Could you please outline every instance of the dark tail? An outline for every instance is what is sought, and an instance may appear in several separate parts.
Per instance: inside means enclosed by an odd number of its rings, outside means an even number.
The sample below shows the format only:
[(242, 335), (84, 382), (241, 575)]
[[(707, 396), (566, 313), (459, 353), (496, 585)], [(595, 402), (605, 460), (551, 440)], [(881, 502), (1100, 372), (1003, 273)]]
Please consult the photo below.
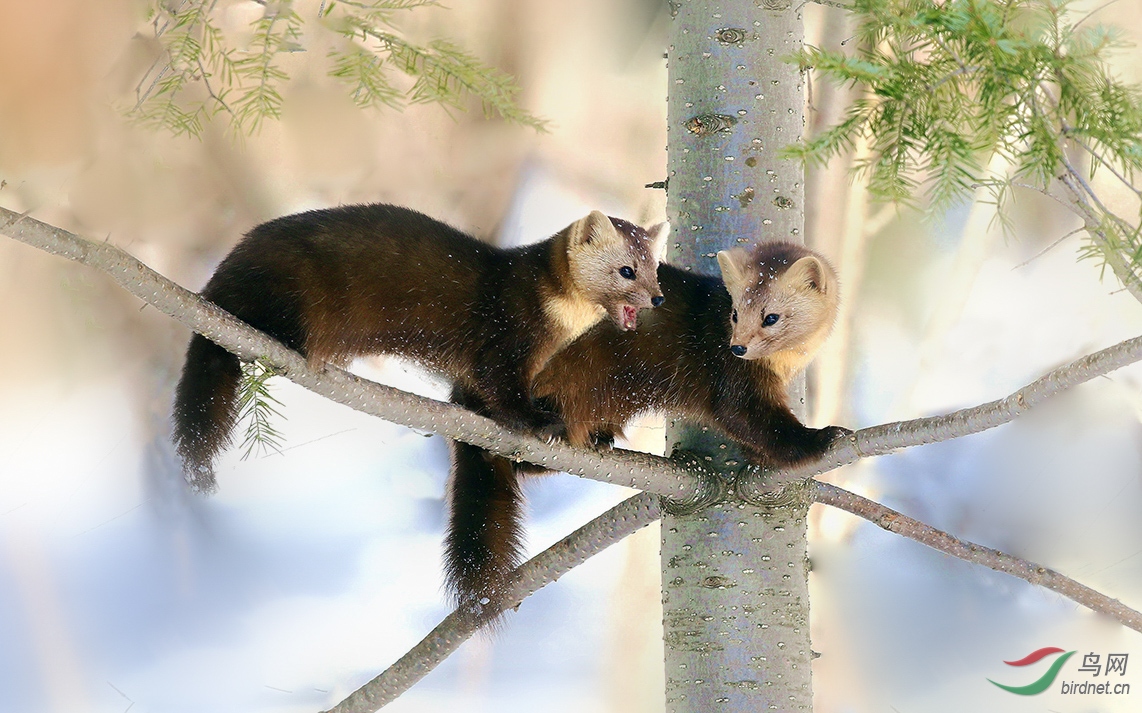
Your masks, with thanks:
[(237, 400), (242, 374), (239, 358), (200, 335), (195, 334), (190, 341), (181, 377), (177, 386), (174, 408), (174, 439), (177, 451), (183, 461), (185, 477), (192, 488), (198, 491), (212, 492), (216, 487), (212, 465), (216, 455), (230, 443), (232, 430), (238, 417)]
[(505, 603), (499, 600), (507, 595), (511, 582), (509, 575), (523, 560), (523, 511), (519, 477), (512, 462), (471, 445), (453, 441), (451, 446), (450, 519), (445, 545), (445, 576), (450, 590), (459, 603), (475, 597), (482, 605), (497, 608)]

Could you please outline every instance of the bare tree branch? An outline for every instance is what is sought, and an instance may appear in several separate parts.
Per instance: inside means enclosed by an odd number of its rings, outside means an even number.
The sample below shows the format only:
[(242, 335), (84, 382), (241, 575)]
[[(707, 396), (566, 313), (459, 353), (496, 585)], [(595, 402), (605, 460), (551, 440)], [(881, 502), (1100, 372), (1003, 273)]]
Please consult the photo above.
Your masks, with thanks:
[[(516, 606), (525, 598), (600, 551), (659, 518), (660, 510), (657, 497), (643, 493), (628, 499), (582, 527), (517, 569), (515, 590), (502, 609), (479, 611), (471, 606), (459, 608), (448, 616), (414, 647), (390, 667), (331, 709), (327, 713), (371, 713), (395, 699), (422, 679), (479, 629), (498, 614)], [(1056, 592), (1094, 611), (1107, 614), (1129, 628), (1142, 631), (1142, 614), (1090, 588), (1049, 569), (994, 549), (967, 542), (844, 489), (826, 483), (814, 482), (807, 485), (815, 502), (842, 509), (903, 537), (909, 538), (964, 561), (985, 566)]]
[[(94, 242), (0, 207), (0, 232), (30, 245), (104, 271), (128, 291), (246, 359), (262, 357), (294, 382), (353, 408), (398, 423), (472, 443), (495, 453), (649, 491), (625, 501), (519, 568), (515, 604), (586, 559), (660, 516), (658, 494), (703, 499), (711, 497), (710, 487), (693, 474), (703, 468), (699, 462), (681, 463), (640, 453), (614, 451), (605, 454), (545, 443), (510, 431), (454, 405), (427, 399), (367, 381), (329, 365), (322, 371), (311, 370), (303, 357), (166, 279), (112, 244)], [(951, 555), (1042, 585), (1094, 610), (1108, 614), (1129, 627), (1142, 632), (1142, 614), (1053, 571), (994, 550), (960, 540), (881, 505), (831, 485), (803, 480), (862, 458), (884, 454), (900, 448), (948, 440), (1007, 423), (1035, 405), (1064, 390), (1142, 359), (1142, 337), (1136, 337), (1082, 358), (1053, 371), (1003, 399), (941, 416), (885, 424), (856, 432), (819, 462), (796, 469), (749, 472), (735, 484), (738, 495), (753, 502), (771, 503), (780, 498), (780, 486), (811, 489), (816, 501), (846, 510), (895, 533), (914, 539)], [(338, 713), (376, 710), (419, 680), (498, 612), (470, 606), (453, 613), (407, 655), (332, 710)]]
[[(1113, 244), (1101, 224), (1098, 213), (1092, 205), (1085, 192), (1072, 175), (1073, 167), (1068, 164), (1068, 172), (1059, 176), (1058, 181), (1067, 191), (1070, 200), (1062, 198), (1046, 188), (1024, 183), (1014, 182), (1012, 185), (1038, 192), (1063, 206), (1079, 217), (1083, 224), (1081, 230), (1087, 232), (1108, 266), (1129, 292), (1142, 303), (1142, 280), (1136, 273), (1126, 258)], [(1107, 213), (1107, 218), (1121, 227), (1125, 226), (1127, 234), (1134, 230), (1123, 218), (1111, 213)]]
[(482, 610), (471, 605), (462, 606), (448, 616), (419, 643), (390, 667), (335, 706), (328, 713), (370, 713), (391, 702), (423, 678), (485, 624), (507, 609), (516, 607), (524, 599), (599, 552), (660, 518), (659, 498), (646, 493), (641, 493), (626, 500), (588, 523), (519, 567), (515, 572), (516, 578), (512, 594), (504, 598), (505, 605), (502, 609)]
[(817, 502), (839, 508), (867, 520), (888, 531), (916, 541), (962, 560), (980, 565), (1005, 573), (1060, 594), (1094, 611), (1108, 615), (1128, 628), (1142, 632), (1142, 614), (1109, 597), (1043, 566), (1015, 557), (994, 549), (959, 539), (880, 504), (830, 484), (813, 482), (814, 498)]
[[(327, 364), (322, 371), (311, 370), (303, 357), (160, 275), (112, 244), (94, 242), (12, 211), (0, 207), (0, 232), (22, 242), (104, 271), (129, 292), (247, 360), (262, 357), (292, 381), (337, 402), (395, 423), (467, 442), (503, 456), (594, 479), (635, 488), (685, 502), (707, 502), (718, 497), (721, 478), (712, 476), (697, 459), (675, 460), (618, 449), (605, 453), (573, 448), (561, 443), (549, 444), (503, 428), (496, 423), (451, 404), (421, 397), (371, 382)], [(859, 430), (816, 462), (782, 470), (750, 468), (735, 483), (739, 496), (752, 503), (772, 500), (766, 495), (787, 484), (824, 473), (862, 458), (882, 455), (897, 449), (949, 440), (1005, 424), (1053, 395), (1142, 359), (1142, 337), (1136, 337), (1082, 358), (1053, 371), (1003, 399), (943, 415), (881, 425)]]
[(769, 499), (771, 493), (784, 485), (817, 475), (851, 463), (861, 458), (883, 455), (897, 449), (945, 441), (980, 432), (1007, 423), (1058, 393), (1142, 359), (1142, 336), (1129, 339), (1113, 346), (1083, 357), (1051, 372), (1004, 398), (977, 406), (942, 415), (884, 424), (859, 430), (837, 445), (819, 461), (795, 468), (781, 469), (752, 468), (744, 472), (735, 485), (739, 496), (748, 501), (762, 503)]
[(503, 456), (684, 501), (705, 500), (711, 497), (707, 483), (718, 483), (718, 479), (704, 476), (704, 465), (692, 459), (685, 463), (647, 454), (617, 449), (606, 453), (572, 447), (561, 442), (547, 444), (535, 438), (505, 429), (493, 421), (449, 403), (425, 398), (366, 380), (329, 364), (314, 371), (304, 357), (164, 277), (112, 244), (92, 241), (0, 207), (0, 232), (27, 244), (101, 270), (129, 292), (246, 360), (262, 358), (289, 380), (337, 402), (388, 421), (466, 442)]

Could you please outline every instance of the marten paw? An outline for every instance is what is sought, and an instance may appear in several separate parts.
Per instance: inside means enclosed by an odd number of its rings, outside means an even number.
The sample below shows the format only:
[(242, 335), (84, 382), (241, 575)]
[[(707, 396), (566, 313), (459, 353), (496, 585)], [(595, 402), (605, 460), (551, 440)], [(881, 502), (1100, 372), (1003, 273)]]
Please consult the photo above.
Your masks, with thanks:
[(793, 437), (787, 438), (774, 444), (775, 447), (764, 449), (760, 456), (751, 458), (755, 463), (768, 463), (776, 467), (793, 466), (821, 458), (836, 442), (851, 435), (853, 431), (837, 426), (829, 426), (821, 429), (803, 428)]
[(604, 451), (609, 451), (614, 449), (615, 435), (612, 431), (606, 430), (601, 430), (590, 433), (590, 445), (597, 450)]
[(539, 418), (535, 419), (532, 425), (532, 430), (537, 437), (550, 445), (558, 441), (567, 441), (567, 427), (565, 423), (561, 418), (554, 414), (549, 413), (545, 413)]
[(831, 448), (834, 444), (851, 436), (854, 432), (849, 429), (835, 425), (817, 429), (815, 436), (816, 456), (821, 455)]

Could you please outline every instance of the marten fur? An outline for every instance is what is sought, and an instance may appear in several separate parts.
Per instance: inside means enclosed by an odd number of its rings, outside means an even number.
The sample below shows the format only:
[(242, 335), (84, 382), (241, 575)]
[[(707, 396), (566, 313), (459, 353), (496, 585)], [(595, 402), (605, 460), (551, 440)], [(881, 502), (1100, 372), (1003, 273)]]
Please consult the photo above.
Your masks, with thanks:
[[(639, 333), (626, 335), (600, 325), (562, 350), (539, 375), (533, 388), (536, 397), (549, 403), (564, 419), (569, 439), (574, 445), (607, 444), (629, 419), (644, 411), (662, 411), (718, 427), (741, 445), (751, 460), (779, 465), (791, 464), (819, 456), (842, 430), (834, 428), (814, 429), (803, 426), (787, 407), (787, 382), (805, 366), (830, 330), (836, 314), (836, 278), (825, 260), (798, 244), (767, 241), (750, 252), (733, 252), (719, 261), (740, 268), (726, 284), (716, 278), (689, 273), (667, 265), (660, 265), (658, 275), (667, 303), (648, 317)], [(740, 341), (750, 342), (744, 358), (735, 354)], [(768, 327), (760, 326), (771, 313), (780, 317)]]
[(822, 256), (798, 244), (777, 241), (761, 243), (752, 249), (735, 248), (717, 253), (724, 284), (733, 301), (731, 353), (748, 360), (763, 358), (783, 382), (787, 382), (807, 365), (831, 331), (839, 305), (839, 288), (834, 270)]
[[(556, 350), (608, 314), (620, 330), (634, 329), (638, 310), (662, 302), (655, 272), (659, 247), (669, 230), (665, 224), (648, 231), (595, 211), (543, 242), (507, 251), (487, 245), (443, 223), (408, 208), (378, 204), (316, 210), (273, 220), (253, 228), (221, 263), (201, 294), (237, 317), (305, 355), (312, 364), (343, 363), (360, 354), (396, 354), (443, 373), (479, 401), (483, 413), (509, 426), (545, 435), (562, 432), (559, 418), (533, 404), (529, 389), (533, 377)], [(197, 334), (189, 345), (174, 404), (174, 437), (190, 484), (206, 491), (214, 487), (212, 461), (229, 442), (236, 419), (241, 370), (238, 358)]]
[[(730, 283), (735, 299), (719, 278), (694, 274), (663, 264), (658, 267), (658, 280), (666, 298), (663, 306), (647, 314), (638, 332), (624, 333), (600, 323), (556, 354), (535, 380), (533, 394), (564, 418), (568, 439), (575, 445), (609, 445), (628, 420), (643, 412), (662, 411), (719, 428), (740, 445), (751, 461), (777, 465), (792, 464), (820, 456), (846, 429), (833, 426), (816, 430), (802, 425), (787, 406), (787, 383), (809, 360), (831, 328), (837, 309), (835, 274), (823, 258), (796, 244), (766, 242), (749, 252), (732, 252), (719, 260), (736, 268)], [(453, 481), (484, 483), (483, 499), (466, 504), (464, 508), (485, 507), (483, 516), (454, 516), (447, 543), (446, 564), (459, 597), (478, 595), (492, 597), (521, 558), (522, 527), (518, 475), (543, 470), (528, 464), (517, 464), (472, 446), (457, 443), (453, 452)], [(763, 340), (760, 334), (781, 324), (782, 338)], [(730, 348), (748, 342), (747, 358), (739, 358)], [(472, 521), (487, 523), (478, 539), (470, 529)], [(780, 318), (768, 327), (759, 326), (770, 313)]]

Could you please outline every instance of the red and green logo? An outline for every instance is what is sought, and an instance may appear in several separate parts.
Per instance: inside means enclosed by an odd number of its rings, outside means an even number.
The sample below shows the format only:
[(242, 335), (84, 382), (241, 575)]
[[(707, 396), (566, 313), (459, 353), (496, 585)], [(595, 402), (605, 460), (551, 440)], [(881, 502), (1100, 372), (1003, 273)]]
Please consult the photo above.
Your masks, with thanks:
[(1032, 665), (1048, 657), (1062, 653), (1063, 655), (1056, 658), (1045, 673), (1038, 680), (1023, 686), (1009, 686), (987, 679), (996, 686), (1011, 693), (1025, 696), (1036, 695), (1048, 689), (1054, 682), (1065, 662), (1073, 655), (1075, 651), (1064, 652), (1060, 647), (1044, 647), (1033, 652), (1021, 659), (1014, 661), (1003, 661), (1007, 665), (1020, 667)]

